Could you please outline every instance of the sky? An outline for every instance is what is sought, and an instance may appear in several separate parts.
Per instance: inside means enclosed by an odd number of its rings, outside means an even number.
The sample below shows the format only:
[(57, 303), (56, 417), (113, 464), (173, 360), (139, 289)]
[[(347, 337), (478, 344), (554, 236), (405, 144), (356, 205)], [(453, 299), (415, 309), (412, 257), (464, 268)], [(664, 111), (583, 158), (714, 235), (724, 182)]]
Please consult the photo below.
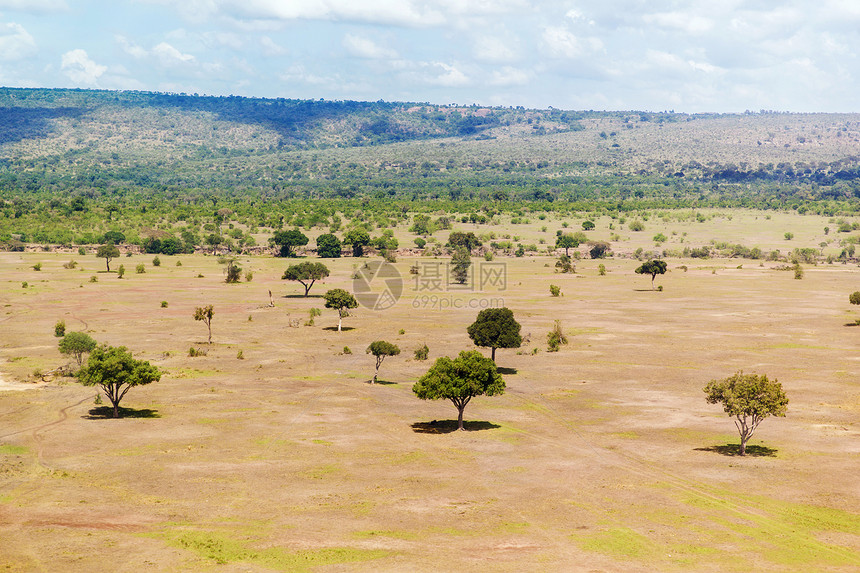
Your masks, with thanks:
[(200, 0), (0, 0), (0, 85), (10, 87), (69, 87), (308, 99), (427, 102), (437, 104), (512, 106), (582, 110), (629, 110), (695, 112), (735, 112), (769, 110), (800, 112), (860, 112), (860, 0)]

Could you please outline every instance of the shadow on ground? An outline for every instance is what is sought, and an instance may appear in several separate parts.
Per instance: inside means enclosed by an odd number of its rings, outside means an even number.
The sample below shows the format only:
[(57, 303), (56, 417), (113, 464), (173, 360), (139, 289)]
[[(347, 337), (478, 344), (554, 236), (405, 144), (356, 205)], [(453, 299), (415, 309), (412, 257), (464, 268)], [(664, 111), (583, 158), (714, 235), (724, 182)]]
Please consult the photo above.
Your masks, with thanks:
[(310, 299), (315, 298), (320, 298), (318, 299), (324, 298), (323, 295), (315, 294), (309, 294), (306, 296), (303, 294), (287, 294), (281, 298), (296, 299), (302, 299), (306, 298)]
[(516, 368), (504, 367), (497, 367), (497, 371), (499, 374), (508, 375), (514, 375), (518, 373), (518, 371)]
[[(323, 330), (328, 331), (332, 331), (337, 332), (337, 327), (331, 326), (329, 327), (323, 327), (322, 331)], [(355, 327), (351, 327), (344, 326), (341, 330), (345, 332), (350, 331), (355, 329)]]
[[(740, 444), (726, 444), (724, 445), (719, 445), (703, 448), (696, 448), (696, 451), (704, 451), (718, 453), (725, 456), (740, 456)], [(752, 445), (747, 445), (746, 450), (746, 456), (755, 457), (775, 457), (778, 450), (764, 446)]]
[[(457, 420), (434, 420), (430, 422), (416, 422), (411, 425), (414, 432), (428, 434), (446, 434), (456, 431), (458, 427)], [(464, 431), (476, 431), (496, 429), (502, 426), (486, 421), (464, 421)]]
[[(160, 418), (161, 416), (157, 410), (147, 409), (139, 409), (118, 407), (119, 418)], [(90, 409), (88, 415), (82, 417), (88, 419), (109, 419), (113, 418), (113, 408), (110, 406), (102, 406)]]
[(377, 379), (377, 380), (374, 384), (371, 379), (367, 381), (367, 384), (376, 385), (397, 385), (398, 383), (396, 382), (383, 380), (381, 379)]

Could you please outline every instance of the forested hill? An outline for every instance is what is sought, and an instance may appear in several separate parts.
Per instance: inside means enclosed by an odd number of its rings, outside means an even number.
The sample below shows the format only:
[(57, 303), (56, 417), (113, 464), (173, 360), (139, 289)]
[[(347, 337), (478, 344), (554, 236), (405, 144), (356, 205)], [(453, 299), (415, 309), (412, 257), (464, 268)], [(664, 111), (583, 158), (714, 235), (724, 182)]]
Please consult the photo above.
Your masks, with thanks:
[(321, 197), (484, 198), (489, 197), (546, 201), (590, 198), (656, 197), (772, 200), (808, 200), (855, 201), (860, 194), (860, 114), (787, 114), (763, 112), (732, 115), (634, 112), (602, 112), (401, 103), (246, 98), (113, 91), (0, 88), (0, 198), (63, 193), (94, 197), (132, 192), (239, 195), (246, 193), (275, 197)]

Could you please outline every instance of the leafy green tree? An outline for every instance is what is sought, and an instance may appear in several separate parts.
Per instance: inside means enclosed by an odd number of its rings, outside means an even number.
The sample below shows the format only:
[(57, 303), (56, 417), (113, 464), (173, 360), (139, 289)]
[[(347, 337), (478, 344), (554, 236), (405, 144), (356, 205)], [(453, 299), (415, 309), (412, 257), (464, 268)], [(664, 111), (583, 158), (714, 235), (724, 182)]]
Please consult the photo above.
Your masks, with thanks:
[(158, 368), (143, 360), (135, 360), (125, 346), (115, 347), (104, 345), (93, 349), (88, 359), (86, 366), (79, 371), (78, 378), (81, 383), (86, 386), (99, 385), (113, 406), (113, 418), (119, 418), (119, 403), (131, 387), (145, 385), (160, 379), (161, 374)]
[(462, 351), (457, 358), (439, 357), (435, 363), (413, 386), (413, 391), (418, 398), (428, 400), (449, 399), (458, 410), (458, 430), (463, 430), (463, 411), (473, 397), (484, 395), (491, 396), (504, 394), (505, 383), (492, 360), (485, 357), (478, 351)]
[(464, 284), (467, 282), (469, 270), (471, 263), (469, 252), (466, 248), (462, 247), (456, 250), (451, 259), (451, 272), (454, 282), (458, 284)]
[(105, 258), (106, 262), (106, 268), (109, 273), (110, 271), (109, 264), (111, 260), (120, 256), (120, 253), (117, 247), (112, 243), (108, 243), (110, 244), (105, 244), (98, 247), (96, 255), (99, 258)]
[(432, 234), (435, 230), (435, 228), (429, 216), (422, 214), (416, 214), (413, 218), (413, 224), (409, 229), (409, 231), (417, 235), (427, 236)]
[(595, 241), (593, 242), (588, 242), (591, 246), (589, 253), (592, 259), (598, 259), (606, 257), (610, 252), (610, 246), (607, 242), (603, 241)]
[(480, 311), (474, 323), (467, 328), (468, 334), (476, 346), (491, 348), (491, 360), (495, 363), (495, 353), (497, 348), (517, 348), (521, 346), (522, 340), (520, 333), (521, 325), (514, 319), (512, 311), (506, 307), (500, 308), (490, 308)]
[(120, 244), (125, 242), (126, 238), (124, 234), (118, 231), (111, 230), (104, 233), (104, 243), (112, 243), (116, 245)]
[(584, 231), (587, 231), (594, 230), (595, 226), (594, 222), (590, 220), (586, 220), (582, 222), (582, 227)]
[(196, 321), (203, 321), (206, 325), (208, 329), (208, 344), (211, 344), (211, 323), (214, 313), (213, 305), (208, 305), (204, 307), (198, 307), (196, 308), (193, 316)]
[(849, 295), (849, 300), (850, 304), (856, 305), (860, 305), (860, 291), (855, 291)]
[(448, 243), (450, 247), (457, 249), (463, 248), (469, 251), (481, 246), (482, 244), (481, 240), (476, 236), (474, 232), (465, 232), (455, 231), (450, 233)]
[(83, 362), (83, 354), (91, 352), (97, 345), (96, 341), (91, 337), (85, 333), (79, 332), (69, 332), (59, 341), (59, 351), (64, 354), (69, 354), (73, 356), (80, 367)]
[(349, 316), (349, 310), (357, 307), (358, 303), (354, 296), (348, 292), (342, 289), (334, 289), (327, 291), (324, 295), (325, 303), (325, 307), (337, 310), (339, 315), (338, 332), (342, 331), (342, 318)]
[(378, 376), (378, 372), (385, 357), (400, 355), (400, 348), (394, 344), (382, 340), (378, 340), (371, 343), (366, 350), (366, 354), (372, 354), (376, 360), (375, 373), (370, 383), (376, 383)]
[(634, 271), (638, 274), (644, 274), (651, 275), (652, 279), (652, 291), (654, 288), (654, 280), (658, 274), (664, 274), (667, 269), (667, 265), (665, 261), (659, 260), (648, 260)]
[(225, 282), (229, 284), (234, 284), (240, 282), (242, 270), (241, 266), (238, 265), (235, 260), (231, 259), (227, 261), (225, 269)]
[(341, 255), (341, 251), (342, 247), (341, 242), (334, 234), (329, 233), (318, 236), (316, 240), (317, 248), (317, 255), (322, 258), (339, 258)]
[(344, 244), (351, 245), (354, 257), (362, 257), (364, 247), (370, 244), (371, 239), (367, 231), (362, 228), (351, 228), (345, 235), (343, 241)]
[(788, 399), (778, 380), (769, 381), (766, 375), (746, 375), (741, 371), (723, 380), (712, 380), (703, 388), (708, 404), (722, 403), (725, 413), (735, 418), (735, 424), (741, 437), (740, 455), (745, 455), (747, 443), (760, 423), (768, 416), (785, 416)]
[(294, 257), (292, 249), (294, 247), (307, 245), (309, 241), (307, 236), (297, 229), (277, 231), (271, 239), (272, 243), (280, 247), (278, 256), (283, 257)]
[(302, 284), (305, 290), (305, 297), (307, 297), (310, 290), (316, 280), (320, 280), (329, 276), (330, 272), (328, 268), (322, 263), (316, 262), (305, 261), (298, 264), (290, 265), (285, 271), (282, 277), (282, 280), (298, 281)]
[(581, 232), (579, 231), (572, 234), (568, 233), (557, 236), (556, 243), (556, 248), (565, 248), (565, 256), (569, 256), (569, 248), (576, 248), (581, 244), (586, 242), (589, 239)]
[(205, 243), (213, 247), (213, 255), (217, 253), (217, 248), (223, 241), (221, 236), (214, 233), (212, 233), (205, 237)]

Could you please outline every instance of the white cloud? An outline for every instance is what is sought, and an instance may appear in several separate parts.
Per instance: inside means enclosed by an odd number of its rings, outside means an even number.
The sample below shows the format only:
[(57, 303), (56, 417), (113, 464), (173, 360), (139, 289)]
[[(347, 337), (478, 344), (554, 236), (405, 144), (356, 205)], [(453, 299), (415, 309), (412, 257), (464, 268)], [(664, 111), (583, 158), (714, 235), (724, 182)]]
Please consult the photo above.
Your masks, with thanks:
[(116, 35), (115, 40), (122, 48), (126, 53), (138, 59), (146, 57), (148, 54), (147, 50), (129, 41), (128, 39), (121, 35)]
[(679, 12), (676, 11), (644, 15), (643, 19), (646, 23), (653, 24), (659, 27), (673, 29), (689, 34), (701, 34), (709, 31), (714, 28), (714, 21), (709, 18), (704, 17), (694, 14)]
[(171, 45), (165, 42), (161, 42), (152, 49), (152, 53), (164, 66), (170, 66), (195, 62), (195, 58), (193, 55), (181, 53), (181, 52)]
[(16, 11), (28, 12), (45, 13), (67, 10), (68, 6), (64, 0), (0, 0), (0, 9), (6, 9)]
[(519, 43), (515, 37), (507, 37), (503, 39), (496, 36), (480, 36), (475, 40), (474, 51), (476, 57), (480, 60), (491, 62), (509, 62), (518, 59)]
[(98, 86), (98, 80), (108, 68), (104, 65), (100, 65), (91, 60), (84, 49), (75, 49), (63, 54), (61, 58), (61, 68), (68, 77), (78, 85), (93, 86)]
[(436, 62), (428, 66), (436, 71), (425, 77), (425, 81), (432, 84), (450, 87), (464, 86), (469, 83), (469, 77), (455, 66), (440, 62)]
[(268, 57), (275, 57), (285, 55), (289, 51), (278, 44), (268, 36), (264, 36), (260, 38), (260, 45), (262, 46), (263, 54)]
[(533, 74), (528, 71), (523, 70), (509, 66), (505, 66), (499, 70), (494, 70), (492, 74), (491, 84), (495, 86), (527, 85), (533, 78)]
[(550, 56), (554, 57), (572, 59), (580, 58), (594, 52), (600, 51), (603, 47), (603, 42), (599, 39), (595, 37), (584, 37), (580, 38), (568, 29), (560, 26), (549, 26), (544, 29), (541, 40), (544, 48)]
[(23, 59), (35, 53), (36, 51), (36, 43), (32, 36), (18, 23), (0, 23), (0, 60), (11, 61)]
[(391, 59), (397, 57), (397, 52), (379, 45), (372, 40), (367, 38), (351, 34), (347, 34), (342, 41), (343, 45), (351, 55), (362, 58), (373, 59)]

